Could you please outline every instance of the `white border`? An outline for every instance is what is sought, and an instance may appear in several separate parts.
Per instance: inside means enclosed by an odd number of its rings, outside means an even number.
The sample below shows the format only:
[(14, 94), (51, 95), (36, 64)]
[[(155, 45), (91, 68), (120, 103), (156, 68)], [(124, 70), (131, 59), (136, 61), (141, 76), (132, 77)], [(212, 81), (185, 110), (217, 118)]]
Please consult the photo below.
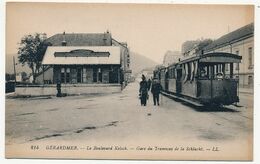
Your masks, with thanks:
[[(5, 133), (4, 129), (5, 125), (5, 93), (4, 89), (5, 73), (5, 17), (6, 19), (5, 10), (5, 2), (75, 2), (84, 2), (107, 3), (146, 3), (173, 4), (255, 4), (255, 41), (254, 45), (255, 49), (254, 54), (255, 60), (255, 75), (254, 83), (255, 88), (254, 97), (254, 158), (253, 162), (244, 162), (242, 164), (251, 163), (260, 163), (259, 152), (259, 144), (260, 146), (259, 137), (259, 129), (260, 121), (259, 115), (260, 113), (258, 107), (260, 107), (260, 102), (256, 100), (259, 97), (260, 81), (259, 73), (260, 69), (260, 65), (256, 64), (260, 59), (260, 43), (259, 39), (260, 31), (260, 22), (259, 24), (260, 16), (260, 1), (258, 0), (202, 0), (139, 0), (78, 0), (47, 0), (49, 1), (43, 0), (36, 1), (28, 0), (9, 0), (5, 1), (1, 1), (0, 4), (0, 27), (1, 31), (0, 36), (0, 51), (2, 59), (0, 61), (0, 88), (1, 92), (0, 109), (0, 158), (0, 163), (29, 163), (27, 164), (36, 163), (60, 163), (64, 164), (71, 163), (117, 163), (161, 163), (162, 161), (130, 161), (112, 160), (42, 160), (20, 159), (5, 159), (4, 145), (5, 145), (4, 137)], [(187, 162), (179, 161), (174, 161), (174, 163), (214, 163), (223, 164), (228, 162), (217, 162), (203, 161), (205, 162), (197, 161), (185, 161)], [(172, 161), (164, 161), (162, 163), (172, 163)], [(241, 163), (243, 162), (229, 162), (232, 163)]]

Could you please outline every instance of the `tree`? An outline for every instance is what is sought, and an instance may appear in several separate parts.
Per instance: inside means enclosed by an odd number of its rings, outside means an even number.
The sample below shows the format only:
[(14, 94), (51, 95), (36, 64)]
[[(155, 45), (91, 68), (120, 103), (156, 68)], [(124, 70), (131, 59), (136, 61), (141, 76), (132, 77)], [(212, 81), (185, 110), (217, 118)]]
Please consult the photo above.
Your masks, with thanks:
[(205, 47), (212, 43), (214, 41), (211, 39), (204, 39), (203, 41), (202, 39), (198, 45), (198, 49), (201, 50)]
[(37, 33), (33, 35), (30, 34), (25, 36), (24, 36), (19, 44), (20, 45), (18, 49), (18, 59), (20, 63), (22, 63), (23, 67), (26, 63), (30, 69), (31, 69), (33, 78), (33, 83), (35, 83), (35, 77), (37, 73), (39, 73), (41, 66), (41, 62), (44, 54), (48, 46), (49, 45), (45, 43), (44, 40), (46, 38), (46, 34), (43, 34)]

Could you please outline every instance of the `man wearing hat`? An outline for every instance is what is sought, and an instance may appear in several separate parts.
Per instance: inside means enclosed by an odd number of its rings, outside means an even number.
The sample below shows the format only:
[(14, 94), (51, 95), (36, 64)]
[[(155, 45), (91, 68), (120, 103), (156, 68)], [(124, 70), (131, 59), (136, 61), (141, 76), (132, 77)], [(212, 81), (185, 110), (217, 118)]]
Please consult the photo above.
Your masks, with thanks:
[(159, 102), (159, 95), (162, 88), (161, 84), (159, 83), (158, 79), (154, 78), (152, 82), (151, 91), (153, 95), (153, 101), (155, 106), (157, 103), (158, 107), (160, 105)]
[(142, 75), (142, 81), (140, 83), (139, 94), (141, 101), (141, 105), (147, 106), (146, 105), (146, 104), (148, 96), (148, 84), (144, 75)]

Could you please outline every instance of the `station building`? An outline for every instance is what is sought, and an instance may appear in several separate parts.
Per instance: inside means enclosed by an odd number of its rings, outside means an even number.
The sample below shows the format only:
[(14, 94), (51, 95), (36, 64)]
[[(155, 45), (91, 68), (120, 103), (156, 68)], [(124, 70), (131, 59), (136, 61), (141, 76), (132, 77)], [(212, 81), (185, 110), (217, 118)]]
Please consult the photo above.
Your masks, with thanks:
[[(203, 53), (218, 52), (226, 52), (236, 54), (242, 56), (242, 61), (233, 67), (234, 71), (233, 69), (234, 75), (238, 78), (239, 76), (239, 83), (240, 87), (247, 87), (252, 88), (253, 86), (254, 80), (254, 24), (252, 23), (222, 36), (214, 41), (203, 49)], [(228, 66), (226, 66), (226, 71), (230, 71)]]
[[(127, 77), (130, 72), (131, 74), (130, 65), (130, 57), (128, 48), (126, 43), (119, 42), (112, 38), (111, 33), (107, 32), (103, 33), (65, 33), (57, 34), (45, 40), (45, 43), (49, 45), (43, 57), (42, 63), (43, 71), (38, 74), (36, 78), (36, 83), (44, 86), (45, 91), (39, 91), (44, 95), (57, 93), (55, 88), (57, 83), (61, 83), (62, 91), (69, 94), (92, 93), (106, 93), (119, 92), (126, 86), (128, 78)], [(53, 87), (51, 89), (47, 87)]]

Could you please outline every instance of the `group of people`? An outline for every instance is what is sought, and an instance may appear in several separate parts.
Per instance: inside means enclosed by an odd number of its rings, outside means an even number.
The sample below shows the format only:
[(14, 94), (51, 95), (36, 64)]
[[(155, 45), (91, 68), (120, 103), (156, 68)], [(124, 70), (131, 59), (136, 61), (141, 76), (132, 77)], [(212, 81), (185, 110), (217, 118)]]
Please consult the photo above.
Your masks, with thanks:
[(142, 77), (142, 81), (140, 83), (139, 93), (139, 97), (141, 101), (141, 105), (146, 106), (148, 98), (149, 98), (149, 94), (148, 93), (150, 89), (153, 96), (153, 99), (154, 105), (158, 105), (158, 106), (160, 105), (159, 100), (159, 98), (160, 92), (162, 88), (160, 84), (158, 79), (154, 78), (153, 79), (153, 80), (150, 79), (147, 81), (145, 76), (143, 74)]

